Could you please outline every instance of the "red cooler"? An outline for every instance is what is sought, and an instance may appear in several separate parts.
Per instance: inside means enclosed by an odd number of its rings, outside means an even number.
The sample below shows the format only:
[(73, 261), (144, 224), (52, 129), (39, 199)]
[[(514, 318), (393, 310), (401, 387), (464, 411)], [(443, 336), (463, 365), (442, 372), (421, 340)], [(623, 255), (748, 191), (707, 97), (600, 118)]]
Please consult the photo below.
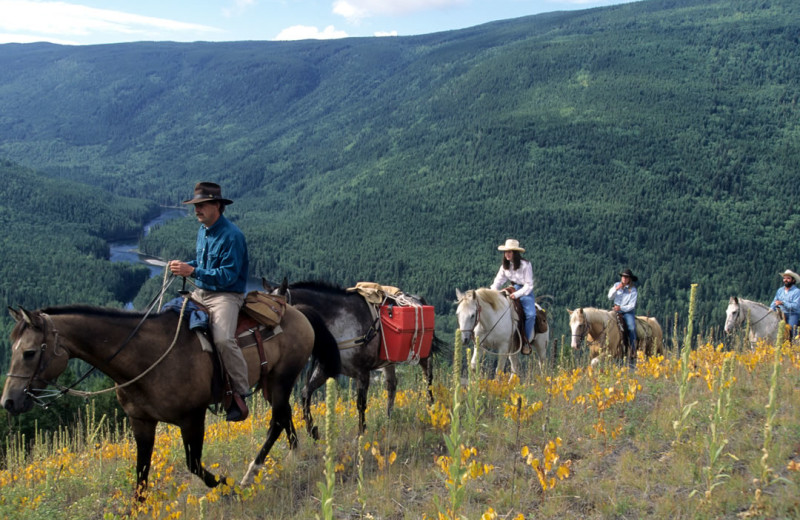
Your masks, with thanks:
[(411, 360), (408, 358), (424, 358), (429, 357), (433, 338), (435, 317), (433, 306), (410, 306), (382, 305), (380, 309), (380, 316), (383, 334), (380, 350), (381, 359), (394, 362), (405, 362)]

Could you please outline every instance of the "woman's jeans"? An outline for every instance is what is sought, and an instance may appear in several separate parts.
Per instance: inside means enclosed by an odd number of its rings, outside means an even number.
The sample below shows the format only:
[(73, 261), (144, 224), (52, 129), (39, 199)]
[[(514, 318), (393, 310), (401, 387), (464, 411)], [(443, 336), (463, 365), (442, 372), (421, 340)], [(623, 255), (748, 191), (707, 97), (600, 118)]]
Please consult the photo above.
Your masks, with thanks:
[[(519, 300), (522, 306), (525, 316), (525, 332), (529, 342), (533, 341), (536, 316), (535, 294), (532, 291), (530, 294), (520, 297)], [(523, 286), (516, 284), (514, 286), (517, 291)]]

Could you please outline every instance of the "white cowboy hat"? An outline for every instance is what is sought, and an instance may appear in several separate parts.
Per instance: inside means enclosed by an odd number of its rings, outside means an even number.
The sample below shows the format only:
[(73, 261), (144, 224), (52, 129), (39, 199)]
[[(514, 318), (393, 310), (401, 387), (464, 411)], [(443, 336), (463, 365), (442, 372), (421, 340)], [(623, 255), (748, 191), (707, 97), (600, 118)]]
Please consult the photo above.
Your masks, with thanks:
[(792, 271), (787, 269), (784, 273), (779, 273), (779, 276), (783, 277), (788, 276), (792, 277), (795, 281), (796, 283), (800, 284), (800, 275)]
[(514, 239), (507, 239), (504, 245), (498, 246), (498, 251), (510, 251), (508, 250), (515, 251), (523, 252), (526, 250), (520, 246), (518, 240)]

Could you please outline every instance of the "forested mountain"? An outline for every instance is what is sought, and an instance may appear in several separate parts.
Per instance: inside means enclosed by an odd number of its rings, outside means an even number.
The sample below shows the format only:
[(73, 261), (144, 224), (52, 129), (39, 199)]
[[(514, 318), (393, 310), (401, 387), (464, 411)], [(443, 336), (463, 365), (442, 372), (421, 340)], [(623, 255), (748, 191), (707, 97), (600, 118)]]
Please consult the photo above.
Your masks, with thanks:
[[(558, 334), (564, 333), (565, 307), (608, 305), (604, 294), (622, 268), (629, 267), (640, 277), (641, 309), (668, 324), (676, 312), (685, 313), (690, 283), (699, 283), (698, 316), (720, 326), (728, 296), (736, 294), (768, 302), (785, 268), (799, 269), (798, 216), (794, 211), (800, 155), (800, 5), (794, 0), (654, 0), (597, 9), (532, 16), (431, 35), (394, 38), (356, 38), (328, 41), (205, 43), (141, 43), (76, 47), (42, 44), (0, 45), (0, 156), (60, 181), (62, 194), (48, 210), (90, 189), (170, 205), (188, 197), (196, 180), (216, 180), (236, 203), (228, 211), (249, 237), (252, 273), (276, 280), (324, 279), (344, 286), (371, 279), (427, 296), (441, 316), (452, 315), (453, 290), (488, 285), (500, 263), (496, 246), (510, 236), (520, 239), (534, 267), (538, 294), (550, 294)], [(96, 226), (101, 216), (89, 213), (68, 222), (54, 216), (24, 231), (32, 240), (13, 262), (3, 250), (3, 281), (10, 265), (84, 249), (112, 230), (93, 230), (75, 238), (58, 231), (79, 221)], [(160, 257), (190, 257), (197, 224), (186, 218), (149, 234), (144, 246)], [(77, 267), (54, 262), (27, 285), (24, 297), (29, 304), (87, 300), (79, 288), (64, 285), (59, 298), (41, 289), (76, 272)], [(18, 197), (3, 197), (10, 225), (26, 225)], [(107, 208), (134, 218), (148, 211), (130, 209), (131, 200), (108, 197)], [(44, 182), (29, 170), (7, 165), (6, 170)], [(108, 291), (100, 277), (82, 279)], [(70, 236), (62, 244), (39, 238)], [(24, 296), (3, 294), (14, 305)]]

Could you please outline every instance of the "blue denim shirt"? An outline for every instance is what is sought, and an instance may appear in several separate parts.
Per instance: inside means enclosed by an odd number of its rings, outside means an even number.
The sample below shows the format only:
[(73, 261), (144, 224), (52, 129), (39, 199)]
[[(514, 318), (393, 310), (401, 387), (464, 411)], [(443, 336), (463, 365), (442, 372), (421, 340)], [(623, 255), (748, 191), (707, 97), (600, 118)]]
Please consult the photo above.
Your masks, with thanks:
[(800, 312), (800, 290), (797, 286), (792, 285), (788, 292), (782, 287), (778, 289), (770, 307), (774, 311), (776, 307), (775, 301), (781, 301), (784, 303), (781, 307), (784, 313), (796, 313)]
[(211, 291), (244, 293), (246, 289), (249, 261), (246, 241), (244, 235), (235, 225), (222, 215), (209, 229), (202, 225), (198, 231), (196, 245), (196, 260), (187, 262), (195, 268), (193, 276), (196, 280), (197, 287)]
[(616, 283), (609, 289), (608, 298), (614, 302), (614, 305), (620, 305), (620, 312), (627, 313), (635, 310), (638, 296), (638, 292), (635, 286), (629, 286), (624, 289), (616, 289)]

